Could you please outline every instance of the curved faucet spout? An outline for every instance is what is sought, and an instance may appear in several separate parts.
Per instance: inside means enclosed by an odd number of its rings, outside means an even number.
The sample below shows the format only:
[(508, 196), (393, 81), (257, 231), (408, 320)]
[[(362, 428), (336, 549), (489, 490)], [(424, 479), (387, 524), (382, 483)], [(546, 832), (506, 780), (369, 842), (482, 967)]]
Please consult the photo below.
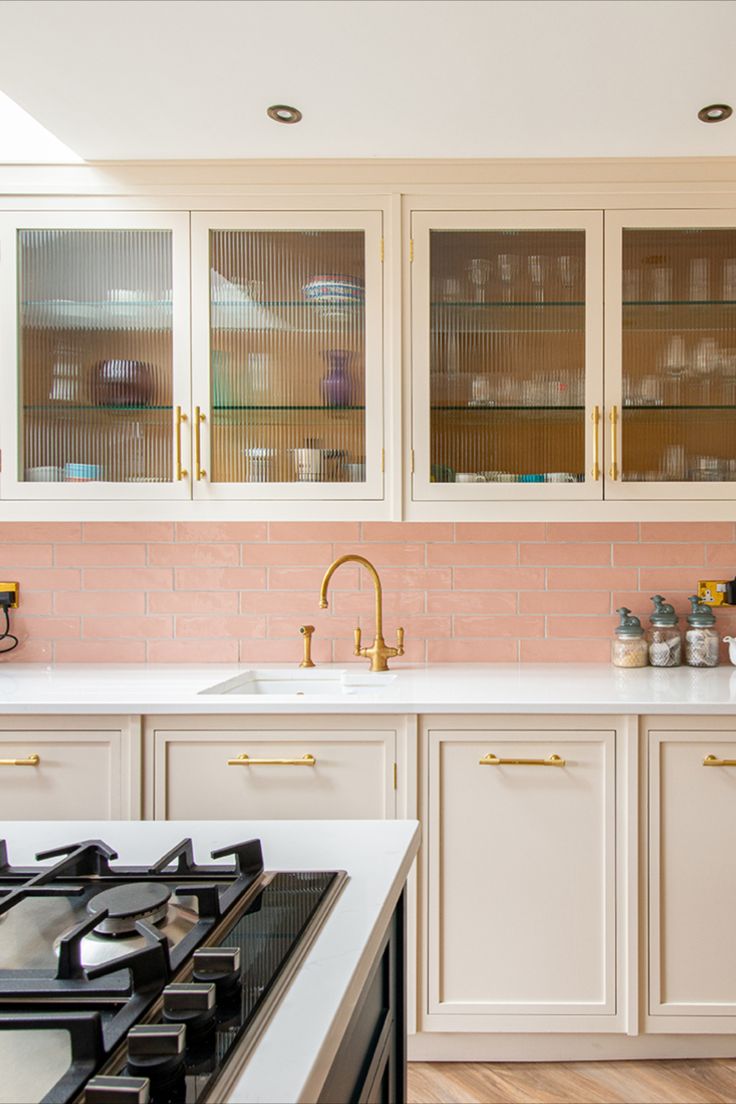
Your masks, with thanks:
[(397, 630), (397, 648), (387, 647), (383, 638), (382, 619), (382, 588), (379, 575), (373, 564), (364, 557), (356, 554), (348, 554), (338, 558), (328, 568), (321, 583), (319, 606), (323, 609), (328, 607), (327, 594), (329, 583), (335, 571), (344, 563), (353, 562), (365, 567), (371, 576), (375, 593), (375, 614), (376, 630), (373, 645), (369, 648), (360, 648), (360, 628), (355, 629), (355, 654), (371, 659), (371, 671), (383, 671), (388, 670), (387, 658), (398, 655), (403, 655), (403, 628)]

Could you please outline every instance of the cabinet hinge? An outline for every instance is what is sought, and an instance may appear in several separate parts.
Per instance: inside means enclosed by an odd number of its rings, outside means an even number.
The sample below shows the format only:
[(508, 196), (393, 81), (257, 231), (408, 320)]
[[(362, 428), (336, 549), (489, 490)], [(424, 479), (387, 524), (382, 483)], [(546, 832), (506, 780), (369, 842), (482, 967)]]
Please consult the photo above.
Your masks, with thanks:
[(415, 471), (415, 463), (414, 450), (413, 447), (410, 451), (410, 474), (413, 475)]
[(385, 449), (381, 449), (381, 472), (384, 473), (385, 471)]
[(397, 791), (398, 770), (396, 761), (393, 764), (393, 789)]
[(409, 245), (409, 260), (411, 264), (414, 260), (414, 242), (413, 238), (410, 238)]
[(380, 242), (380, 260), (382, 264), (384, 262), (385, 248), (384, 243), (384, 239), (385, 238), (381, 237)]

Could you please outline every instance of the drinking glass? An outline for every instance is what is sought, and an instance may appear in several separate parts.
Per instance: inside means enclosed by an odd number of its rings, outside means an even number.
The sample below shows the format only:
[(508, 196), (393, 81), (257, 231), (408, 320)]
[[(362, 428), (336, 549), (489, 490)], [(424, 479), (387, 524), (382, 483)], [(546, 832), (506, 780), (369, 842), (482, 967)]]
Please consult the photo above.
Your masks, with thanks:
[(557, 258), (557, 263), (560, 282), (564, 291), (564, 298), (568, 300), (573, 299), (580, 282), (582, 271), (582, 260), (578, 257), (564, 255)]
[(531, 255), (529, 258), (529, 269), (532, 285), (534, 302), (539, 303), (544, 303), (544, 286), (547, 267), (547, 257), (543, 255)]
[(512, 254), (499, 254), (497, 258), (498, 271), (500, 280), (502, 285), (502, 301), (509, 304), (512, 300), (512, 286), (518, 279), (520, 268), (520, 259), (518, 255)]
[(736, 301), (736, 258), (728, 258), (723, 261), (722, 272), (722, 299), (728, 301)]
[(689, 299), (694, 302), (700, 302), (709, 300), (710, 278), (710, 265), (708, 257), (691, 258), (689, 269)]
[(653, 302), (667, 302), (671, 300), (672, 296), (672, 268), (665, 264), (661, 263), (652, 266), (650, 275), (651, 297)]
[(485, 302), (485, 289), (489, 281), (491, 272), (491, 261), (483, 258), (473, 258), (468, 264), (466, 270), (469, 280), (473, 284), (475, 291), (475, 303), (481, 303)]

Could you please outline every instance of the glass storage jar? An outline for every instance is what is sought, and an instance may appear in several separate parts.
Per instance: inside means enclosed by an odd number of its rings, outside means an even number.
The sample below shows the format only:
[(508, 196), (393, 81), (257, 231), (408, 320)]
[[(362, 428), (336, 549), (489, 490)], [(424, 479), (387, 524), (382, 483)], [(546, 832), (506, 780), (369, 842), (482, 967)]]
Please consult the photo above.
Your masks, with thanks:
[(648, 660), (648, 646), (644, 636), (644, 631), (638, 617), (631, 615), (631, 611), (624, 606), (616, 610), (620, 617), (620, 623), (615, 629), (615, 635), (612, 644), (612, 664), (618, 667), (631, 668), (638, 668), (647, 666)]
[(711, 608), (701, 603), (697, 595), (693, 595), (688, 598), (691, 604), (692, 609), (687, 618), (688, 626), (685, 635), (685, 641), (684, 646), (686, 663), (692, 667), (716, 667), (719, 662), (719, 634), (715, 626), (715, 617)]
[(656, 595), (651, 598), (654, 608), (650, 618), (650, 626), (646, 633), (649, 662), (653, 667), (675, 667), (681, 665), (682, 651), (682, 641), (678, 627), (678, 620), (673, 606), (665, 601), (662, 595)]

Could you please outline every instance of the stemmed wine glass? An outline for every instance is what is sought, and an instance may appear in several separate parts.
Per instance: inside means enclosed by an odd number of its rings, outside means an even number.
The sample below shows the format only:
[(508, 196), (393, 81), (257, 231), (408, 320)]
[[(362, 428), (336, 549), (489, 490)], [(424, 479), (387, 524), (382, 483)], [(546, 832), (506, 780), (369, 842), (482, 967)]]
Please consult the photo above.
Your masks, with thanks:
[(497, 260), (499, 277), (502, 285), (502, 301), (509, 304), (512, 300), (512, 286), (518, 277), (520, 266), (520, 259), (517, 255), (511, 254), (499, 254)]
[(533, 298), (535, 303), (544, 303), (544, 286), (547, 267), (547, 257), (543, 255), (529, 255), (529, 269), (533, 292)]
[(579, 285), (582, 272), (582, 263), (581, 258), (567, 255), (562, 255), (557, 258), (559, 276), (561, 284), (564, 290), (565, 299), (569, 300), (573, 299), (575, 295), (575, 291)]
[(485, 289), (489, 281), (491, 272), (491, 262), (483, 258), (475, 258), (470, 260), (466, 268), (469, 280), (474, 285), (475, 293), (475, 303), (481, 303), (485, 302)]

